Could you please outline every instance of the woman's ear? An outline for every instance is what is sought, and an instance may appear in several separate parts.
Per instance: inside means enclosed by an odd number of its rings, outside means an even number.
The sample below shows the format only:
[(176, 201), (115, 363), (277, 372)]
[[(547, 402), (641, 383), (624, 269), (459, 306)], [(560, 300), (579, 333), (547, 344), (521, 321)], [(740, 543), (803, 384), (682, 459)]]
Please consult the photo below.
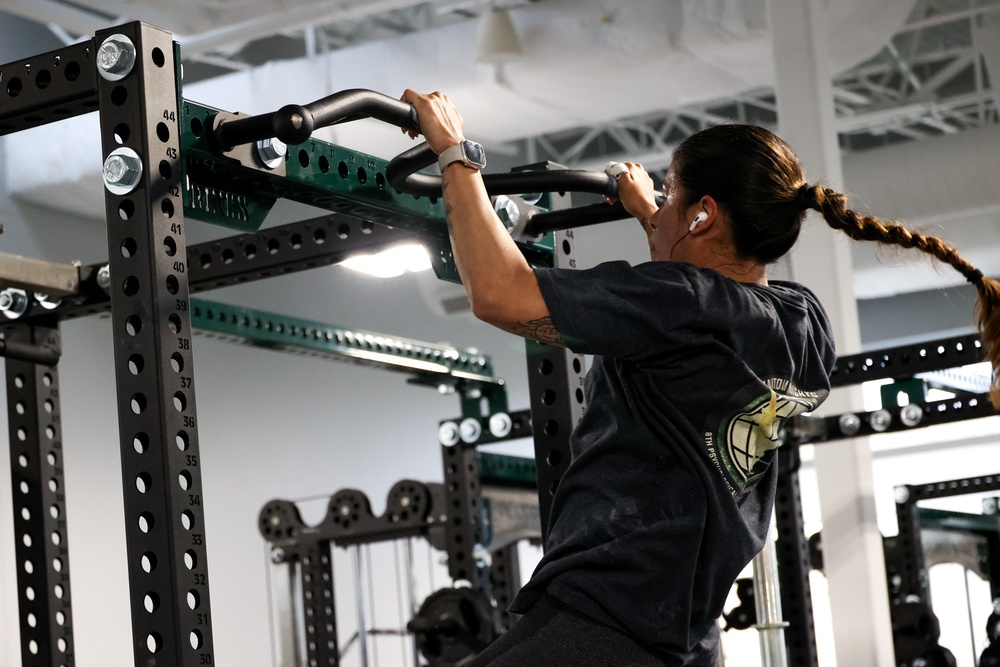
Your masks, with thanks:
[(689, 227), (689, 233), (699, 234), (708, 231), (714, 222), (719, 212), (719, 208), (714, 198), (707, 195), (702, 197), (695, 206), (697, 212)]

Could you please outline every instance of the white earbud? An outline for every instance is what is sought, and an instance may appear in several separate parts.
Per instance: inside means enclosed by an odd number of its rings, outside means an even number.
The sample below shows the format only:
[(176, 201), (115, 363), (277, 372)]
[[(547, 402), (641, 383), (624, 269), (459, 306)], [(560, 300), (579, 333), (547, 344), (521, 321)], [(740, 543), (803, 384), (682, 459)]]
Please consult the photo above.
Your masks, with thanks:
[(706, 212), (703, 211), (698, 213), (692, 222), (689, 228), (689, 232), (692, 232), (699, 224), (707, 219), (708, 215)]

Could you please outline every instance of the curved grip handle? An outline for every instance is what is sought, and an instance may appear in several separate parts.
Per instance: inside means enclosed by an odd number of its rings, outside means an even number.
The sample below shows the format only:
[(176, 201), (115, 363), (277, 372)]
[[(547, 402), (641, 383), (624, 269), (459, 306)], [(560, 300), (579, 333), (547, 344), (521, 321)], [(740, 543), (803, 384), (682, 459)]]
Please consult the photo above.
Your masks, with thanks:
[(274, 137), (287, 144), (298, 144), (309, 138), (315, 129), (364, 118), (373, 118), (415, 132), (420, 132), (415, 110), (410, 104), (374, 91), (363, 89), (349, 89), (331, 95), (306, 105), (288, 105), (274, 112), (233, 120), (218, 124), (213, 130), (216, 144), (226, 152), (236, 146)]
[[(583, 192), (615, 197), (618, 189), (613, 178), (603, 172), (561, 169), (548, 171), (535, 171), (483, 174), (484, 184), (489, 195), (504, 195), (534, 192)], [(427, 144), (423, 143), (393, 158), (386, 167), (386, 178), (390, 185), (401, 192), (420, 196), (441, 197), (442, 185), (442, 176), (415, 173), (437, 162), (437, 157)]]

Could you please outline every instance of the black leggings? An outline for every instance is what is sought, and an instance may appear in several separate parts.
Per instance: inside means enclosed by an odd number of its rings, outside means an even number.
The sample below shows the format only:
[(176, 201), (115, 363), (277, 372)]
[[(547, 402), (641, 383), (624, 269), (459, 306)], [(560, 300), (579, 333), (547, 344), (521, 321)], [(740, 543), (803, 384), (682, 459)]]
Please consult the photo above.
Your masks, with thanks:
[(667, 662), (626, 634), (594, 621), (574, 610), (550, 595), (543, 595), (513, 627), (489, 646), (465, 667), (661, 667), (678, 663)]

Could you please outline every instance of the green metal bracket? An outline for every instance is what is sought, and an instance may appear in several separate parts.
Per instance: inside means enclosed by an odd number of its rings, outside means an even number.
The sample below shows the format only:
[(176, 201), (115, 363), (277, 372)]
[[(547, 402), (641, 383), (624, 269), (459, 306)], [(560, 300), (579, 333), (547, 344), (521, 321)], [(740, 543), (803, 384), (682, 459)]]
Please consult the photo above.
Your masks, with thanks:
[(458, 391), (464, 396), (469, 393), (478, 393), (482, 396), (505, 395), (503, 379), (494, 377), (491, 358), (484, 355), (452, 347), (393, 337), (368, 331), (347, 329), (312, 321), (197, 299), (191, 299), (191, 326), (219, 338), (244, 342), (273, 349), (365, 365), (408, 374), (410, 383)]
[(536, 462), (533, 458), (494, 454), (482, 452), (479, 455), (479, 475), (481, 483), (509, 487), (535, 488), (537, 479)]
[(896, 380), (880, 387), (880, 397), (882, 407), (886, 409), (893, 409), (901, 406), (898, 398), (900, 393), (906, 394), (909, 404), (922, 404), (926, 402), (927, 398), (927, 387), (924, 381), (913, 377), (912, 379)]

